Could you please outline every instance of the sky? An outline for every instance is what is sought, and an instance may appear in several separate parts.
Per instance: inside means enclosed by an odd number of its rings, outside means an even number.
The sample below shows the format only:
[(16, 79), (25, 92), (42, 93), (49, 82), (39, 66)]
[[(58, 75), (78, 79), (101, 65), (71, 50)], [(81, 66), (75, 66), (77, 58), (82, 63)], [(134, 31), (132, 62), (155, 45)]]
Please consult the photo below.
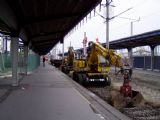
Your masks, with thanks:
[[(110, 19), (109, 26), (109, 41), (115, 40), (126, 37), (131, 36), (131, 22), (133, 22), (133, 35), (135, 35), (155, 30), (160, 29), (160, 9), (159, 4), (160, 6), (160, 0), (113, 0), (112, 5), (114, 5), (114, 7), (110, 7), (110, 17), (112, 17), (118, 15), (118, 14), (123, 12), (130, 8), (130, 10), (111, 20)], [(81, 22), (81, 27), (79, 23), (76, 28), (77, 29), (73, 29), (64, 39), (64, 51), (67, 52), (70, 45), (74, 47), (74, 49), (82, 48), (83, 46), (82, 42), (84, 37), (84, 32), (86, 32), (87, 40), (90, 41), (96, 41), (96, 38), (98, 38), (99, 42), (104, 43), (106, 42), (106, 25), (104, 19), (97, 14), (96, 13), (94, 17), (94, 13), (92, 10), (91, 15), (91, 20), (89, 15), (86, 23), (86, 18), (85, 17), (84, 22), (85, 23)], [(102, 5), (100, 12), (100, 8), (101, 7), (97, 6), (95, 11), (104, 16), (105, 16), (105, 9)], [(57, 44), (55, 48), (58, 53), (63, 51), (62, 50), (62, 44)], [(103, 0), (102, 3), (105, 3), (105, 0)], [(137, 20), (140, 18), (139, 22)], [(128, 18), (130, 19), (125, 19)]]

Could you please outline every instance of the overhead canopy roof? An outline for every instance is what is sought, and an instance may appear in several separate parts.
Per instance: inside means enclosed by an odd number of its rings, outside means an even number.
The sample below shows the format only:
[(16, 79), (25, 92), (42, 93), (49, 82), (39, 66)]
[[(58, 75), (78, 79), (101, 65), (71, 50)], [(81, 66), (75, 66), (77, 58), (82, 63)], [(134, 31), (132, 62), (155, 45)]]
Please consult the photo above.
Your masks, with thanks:
[(45, 54), (49, 52), (55, 44), (56, 45), (59, 41), (63, 42), (64, 36), (90, 12), (94, 8), (102, 1), (100, 0), (1, 0), (0, 3), (0, 29), (1, 33), (9, 34), (12, 36), (19, 36), (26, 44), (30, 44), (31, 48), (36, 52), (40, 54)]
[[(122, 38), (117, 40), (111, 41), (110, 44), (110, 48), (113, 49), (117, 49), (132, 48), (142, 46), (153, 46), (160, 45), (160, 30), (155, 30), (153, 31), (152, 31), (136, 35), (135, 35), (131, 37)], [(103, 46), (105, 46), (105, 43), (103, 43)]]

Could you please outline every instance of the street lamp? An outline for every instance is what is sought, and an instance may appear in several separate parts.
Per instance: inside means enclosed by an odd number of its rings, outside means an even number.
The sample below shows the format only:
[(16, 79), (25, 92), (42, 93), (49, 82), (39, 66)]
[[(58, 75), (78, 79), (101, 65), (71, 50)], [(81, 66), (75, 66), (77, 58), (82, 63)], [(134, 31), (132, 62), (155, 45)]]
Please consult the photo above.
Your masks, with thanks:
[(110, 49), (109, 48), (109, 4), (110, 4), (108, 0), (106, 0), (106, 48)]
[[(129, 48), (128, 51), (128, 55), (130, 59), (130, 62), (132, 68), (133, 66), (133, 57), (132, 48)], [(139, 22), (140, 20), (140, 16), (139, 19), (130, 19), (132, 20), (130, 26), (131, 24), (131, 32), (130, 30), (131, 34), (130, 34), (132, 38), (133, 34), (133, 23), (135, 22)]]
[(139, 22), (140, 20), (140, 16), (139, 19), (130, 19), (132, 20), (131, 23), (131, 38), (133, 35), (133, 23), (135, 22)]

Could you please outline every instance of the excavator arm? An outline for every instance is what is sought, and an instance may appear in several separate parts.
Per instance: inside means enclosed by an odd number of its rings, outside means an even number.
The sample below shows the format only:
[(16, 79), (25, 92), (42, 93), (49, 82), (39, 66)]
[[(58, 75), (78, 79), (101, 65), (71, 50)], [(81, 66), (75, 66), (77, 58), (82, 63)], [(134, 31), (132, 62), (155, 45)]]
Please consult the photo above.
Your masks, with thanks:
[(132, 89), (131, 91), (131, 86), (129, 84), (132, 72), (132, 69), (130, 68), (125, 68), (125, 66), (123, 66), (122, 59), (122, 57), (120, 55), (116, 54), (114, 50), (109, 49), (105, 48), (101, 45), (98, 43), (90, 42), (89, 45), (89, 50), (90, 48), (88, 63), (91, 64), (90, 67), (93, 63), (93, 66), (96, 62), (96, 64), (98, 63), (96, 59), (96, 56), (99, 55), (103, 56), (109, 63), (109, 66), (113, 66), (121, 68), (120, 69), (120, 71), (123, 76), (124, 80), (123, 86), (121, 86), (120, 91), (123, 95), (129, 97), (127, 96), (132, 96), (131, 93)]
[(114, 50), (104, 48), (101, 44), (92, 42), (90, 42), (89, 45), (89, 49), (90, 53), (89, 51), (88, 63), (93, 64), (97, 63), (96, 62), (96, 55), (100, 55), (104, 57), (109, 63), (109, 66), (113, 66), (111, 65), (121, 68), (123, 67), (122, 59), (120, 55), (116, 54)]

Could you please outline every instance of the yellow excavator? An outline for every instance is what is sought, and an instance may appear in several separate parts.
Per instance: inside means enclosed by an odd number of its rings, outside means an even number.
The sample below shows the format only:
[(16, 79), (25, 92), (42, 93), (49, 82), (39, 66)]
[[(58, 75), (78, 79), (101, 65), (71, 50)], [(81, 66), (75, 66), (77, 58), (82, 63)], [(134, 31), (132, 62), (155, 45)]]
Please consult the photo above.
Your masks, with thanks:
[(75, 57), (75, 53), (73, 48), (71, 45), (68, 49), (68, 54), (66, 58), (64, 59), (62, 64), (61, 67), (62, 72), (66, 73), (67, 75), (71, 70), (72, 72), (73, 66), (73, 62)]
[(116, 53), (114, 50), (104, 48), (101, 44), (93, 42), (89, 42), (87, 52), (88, 55), (86, 59), (80, 59), (74, 60), (73, 65), (73, 79), (79, 82), (83, 85), (92, 84), (102, 83), (104, 85), (109, 85), (111, 84), (111, 80), (109, 76), (108, 75), (109, 70), (110, 72), (110, 67), (113, 66), (119, 67), (123, 72), (123, 67), (122, 60), (121, 56), (117, 54)]
[(129, 67), (124, 66), (122, 61), (122, 57), (113, 50), (104, 48), (101, 44), (93, 42), (89, 42), (89, 45), (87, 51), (88, 55), (86, 59), (78, 59), (73, 60), (73, 79), (80, 83), (80, 84), (85, 85), (96, 84), (100, 83), (100, 85), (105, 85), (103, 86), (109, 85), (111, 84), (111, 80), (107, 73), (110, 71), (110, 66), (115, 66), (120, 68), (120, 72), (123, 76), (123, 83), (120, 87), (120, 90), (113, 94), (111, 94), (111, 104), (116, 107), (132, 105), (135, 106), (140, 105), (140, 103), (143, 104), (143, 96), (137, 91), (132, 90), (132, 88), (129, 83), (130, 83), (132, 73), (132, 69)]

